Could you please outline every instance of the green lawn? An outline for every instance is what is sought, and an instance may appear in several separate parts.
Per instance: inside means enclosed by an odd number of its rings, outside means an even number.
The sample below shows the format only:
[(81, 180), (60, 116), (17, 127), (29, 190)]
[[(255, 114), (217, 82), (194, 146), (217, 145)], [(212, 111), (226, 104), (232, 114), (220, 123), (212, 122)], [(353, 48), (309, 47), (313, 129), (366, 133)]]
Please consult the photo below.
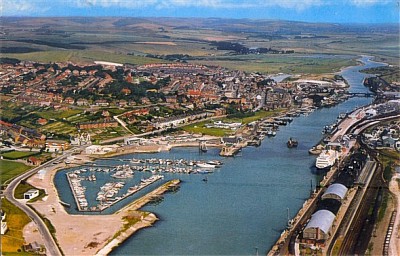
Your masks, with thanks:
[[(101, 129), (96, 129), (96, 134), (91, 136), (92, 140), (103, 140), (113, 138), (130, 134), (130, 133), (120, 126), (116, 127), (112, 127)], [(93, 132), (93, 130), (90, 131)]]
[(7, 57), (16, 58), (22, 60), (28, 60), (47, 63), (52, 62), (66, 62), (70, 61), (75, 62), (84, 62), (93, 63), (93, 61), (107, 61), (121, 63), (128, 63), (141, 65), (143, 64), (164, 62), (168, 62), (168, 61), (150, 58), (139, 56), (128, 55), (121, 53), (101, 51), (83, 50), (54, 50), (46, 51), (26, 53), (12, 53), (2, 54), (3, 57)]
[[(28, 191), (30, 189), (37, 189), (37, 188), (33, 186), (28, 183), (24, 182), (26, 183), (21, 182), (17, 187), (14, 192), (14, 197), (18, 199), (24, 199), (24, 193)], [(39, 189), (39, 196), (30, 200), (31, 201), (33, 202), (38, 200), (44, 197), (45, 195), (45, 191), (41, 189)]]
[(223, 118), (217, 118), (212, 120), (200, 122), (193, 124), (188, 125), (181, 128), (184, 131), (213, 136), (223, 137), (224, 136), (232, 135), (236, 132), (229, 129), (213, 128), (209, 128), (205, 127), (205, 124), (214, 122), (218, 120), (222, 120), (224, 122), (239, 122), (243, 124), (247, 124), (251, 122), (265, 118), (274, 116), (278, 115), (278, 113), (283, 111), (282, 109), (278, 109), (273, 111), (264, 111), (264, 110), (256, 112), (254, 116), (247, 117), (243, 118), (227, 118), (229, 117)]
[(256, 112), (254, 116), (251, 116), (240, 119), (238, 118), (230, 118), (228, 117), (223, 119), (222, 121), (227, 122), (242, 122), (242, 124), (247, 124), (254, 121), (269, 117), (277, 116), (280, 112), (285, 111), (282, 109), (278, 109), (271, 111), (267, 111), (263, 110)]
[(205, 123), (199, 123), (192, 125), (187, 125), (189, 126), (182, 127), (182, 129), (188, 132), (213, 136), (223, 137), (224, 136), (232, 135), (235, 132), (233, 131), (228, 129), (212, 128), (208, 128), (203, 125), (207, 122), (203, 122)]
[(8, 180), (9, 180), (30, 169), (32, 168), (22, 163), (5, 160), (0, 160), (0, 164), (1, 184), (2, 185)]
[(108, 111), (113, 115), (118, 115), (123, 113), (129, 110), (117, 108), (108, 108), (107, 111)]
[(24, 158), (34, 155), (39, 154), (39, 152), (35, 152), (17, 151), (12, 151), (8, 152), (1, 154), (5, 159), (10, 159), (12, 160)]
[(53, 110), (41, 111), (36, 112), (37, 115), (41, 117), (49, 120), (50, 119), (61, 119), (70, 117), (82, 112), (81, 110), (71, 109), (69, 110), (57, 111)]
[[(2, 210), (6, 213), (6, 221), (9, 229), (5, 235), (2, 235), (1, 244), (2, 254), (7, 255), (8, 253), (12, 254), (18, 252), (18, 251), (24, 243), (24, 240), (22, 231), (25, 225), (31, 221), (29, 217), (21, 210), (12, 204), (7, 200), (4, 197), (1, 201), (2, 206)], [(19, 256), (22, 253), (18, 253)]]

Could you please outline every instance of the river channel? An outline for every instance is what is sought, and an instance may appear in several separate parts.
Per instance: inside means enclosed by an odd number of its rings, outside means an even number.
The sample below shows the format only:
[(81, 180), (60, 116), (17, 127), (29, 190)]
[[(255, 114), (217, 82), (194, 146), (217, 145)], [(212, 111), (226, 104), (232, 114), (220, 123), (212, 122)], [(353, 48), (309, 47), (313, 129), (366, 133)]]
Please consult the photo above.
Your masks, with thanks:
[[(315, 156), (309, 155), (307, 151), (322, 138), (321, 132), (323, 127), (334, 122), (339, 114), (351, 111), (356, 107), (369, 104), (373, 98), (352, 98), (336, 106), (319, 109), (306, 116), (295, 118), (293, 122), (286, 126), (281, 126), (276, 137), (264, 139), (260, 147), (246, 147), (238, 156), (231, 158), (220, 158), (218, 149), (209, 149), (207, 153), (200, 154), (197, 148), (175, 148), (168, 152), (119, 156), (112, 160), (97, 160), (96, 164), (118, 165), (123, 163), (121, 159), (141, 158), (198, 159), (215, 159), (225, 163), (212, 174), (165, 174), (165, 179), (178, 178), (182, 180), (180, 190), (172, 194), (166, 194), (160, 204), (145, 206), (142, 210), (153, 212), (160, 218), (153, 227), (144, 229), (134, 235), (113, 251), (112, 255), (253, 255), (258, 251), (261, 255), (268, 251), (278, 238), (287, 224), (287, 208), (290, 208), (290, 218), (295, 215), (309, 195), (311, 182), (314, 186), (321, 177), (313, 171)], [(357, 72), (364, 68), (381, 66), (385, 64), (370, 61), (369, 57), (363, 56), (360, 60), (363, 65), (346, 68), (339, 73), (349, 82), (351, 92), (368, 92), (361, 82), (368, 75)], [(56, 186), (63, 201), (75, 205), (65, 174), (70, 169), (57, 172), (55, 179)], [(100, 175), (95, 183), (83, 183), (87, 188), (87, 198), (90, 204), (95, 202), (95, 191), (109, 179)], [(129, 197), (101, 214), (109, 214), (131, 201), (136, 197)], [(299, 140), (299, 147), (291, 149), (285, 147), (289, 136)], [(131, 180), (137, 180), (150, 174), (140, 173)], [(78, 213), (72, 206), (69, 211), (72, 215)], [(161, 183), (155, 183), (149, 190)], [(207, 175), (207, 183), (202, 180)], [(145, 189), (142, 193), (149, 192)]]

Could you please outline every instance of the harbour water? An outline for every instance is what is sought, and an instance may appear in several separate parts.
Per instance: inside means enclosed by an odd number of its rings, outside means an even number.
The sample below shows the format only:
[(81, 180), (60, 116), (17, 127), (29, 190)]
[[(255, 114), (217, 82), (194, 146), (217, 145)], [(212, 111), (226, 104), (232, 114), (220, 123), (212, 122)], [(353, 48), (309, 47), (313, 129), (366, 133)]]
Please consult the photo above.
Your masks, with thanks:
[[(235, 158), (220, 158), (218, 149), (209, 149), (207, 153), (200, 154), (198, 148), (176, 148), (168, 152), (120, 156), (116, 159), (146, 158), (193, 159), (219, 159), (225, 164), (211, 174), (195, 175), (179, 174), (164, 174), (166, 180), (177, 178), (182, 180), (180, 191), (174, 194), (166, 194), (161, 204), (144, 206), (143, 210), (154, 212), (160, 219), (153, 227), (142, 230), (127, 240), (112, 253), (113, 255), (254, 255), (257, 251), (261, 254), (267, 252), (280, 235), (287, 223), (286, 209), (289, 208), (291, 217), (295, 215), (309, 195), (311, 180), (314, 185), (321, 178), (314, 171), (312, 167), (315, 161), (315, 156), (309, 155), (307, 151), (322, 138), (321, 130), (326, 125), (333, 123), (339, 114), (370, 103), (372, 98), (353, 98), (334, 107), (317, 110), (307, 116), (296, 117), (293, 122), (286, 126), (281, 126), (276, 137), (264, 139), (260, 147), (246, 147)], [(351, 92), (366, 92), (367, 90), (361, 83), (366, 75), (358, 72), (360, 69), (382, 65), (363, 57), (364, 66), (346, 68), (341, 73), (351, 86)], [(55, 181), (63, 201), (75, 205), (65, 177), (66, 170), (56, 174)], [(299, 141), (298, 147), (290, 149), (285, 146), (289, 136)], [(108, 214), (114, 211), (122, 205), (131, 202), (134, 197), (122, 201), (103, 213)], [(120, 160), (98, 160), (96, 164), (121, 164)], [(98, 190), (99, 184), (90, 183), (86, 184), (88, 192)], [(105, 183), (107, 178), (98, 176), (96, 183)], [(139, 179), (143, 176), (152, 174), (141, 173), (133, 178)], [(203, 181), (203, 175), (207, 175), (207, 182)], [(94, 195), (87, 202), (94, 201)], [(75, 213), (74, 206), (69, 211)]]

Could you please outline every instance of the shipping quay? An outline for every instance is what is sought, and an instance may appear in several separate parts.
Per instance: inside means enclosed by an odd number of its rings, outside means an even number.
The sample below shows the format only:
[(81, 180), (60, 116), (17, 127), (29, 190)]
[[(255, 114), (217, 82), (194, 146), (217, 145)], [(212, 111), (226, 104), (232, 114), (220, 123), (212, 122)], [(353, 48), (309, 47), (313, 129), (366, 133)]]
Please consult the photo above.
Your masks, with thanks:
[[(374, 116), (367, 115), (371, 109), (386, 109), (375, 105), (370, 107), (356, 109), (340, 122), (330, 137), (326, 147), (334, 147), (338, 151), (338, 157), (336, 162), (328, 171), (318, 186), (310, 191), (310, 197), (304, 204), (295, 217), (290, 220), (288, 215), (288, 225), (267, 255), (295, 255), (314, 254), (329, 255), (334, 254), (343, 255), (352, 254), (351, 248), (355, 245), (362, 228), (363, 217), (368, 208), (374, 201), (375, 189), (370, 188), (376, 185), (382, 171), (379, 164), (375, 159), (375, 155), (367, 150), (359, 150), (361, 144), (359, 135), (367, 128), (381, 122), (399, 118), (399, 113), (396, 109), (392, 113), (386, 112), (379, 113)], [(351, 177), (350, 182), (346, 183), (346, 178)]]

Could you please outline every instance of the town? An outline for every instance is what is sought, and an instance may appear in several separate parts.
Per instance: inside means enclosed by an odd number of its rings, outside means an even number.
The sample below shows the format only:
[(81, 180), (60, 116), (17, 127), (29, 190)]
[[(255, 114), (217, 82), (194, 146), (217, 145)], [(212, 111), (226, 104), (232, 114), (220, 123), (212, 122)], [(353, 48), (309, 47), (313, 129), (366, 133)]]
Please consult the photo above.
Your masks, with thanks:
[[(121, 135), (138, 134), (168, 128), (175, 128), (179, 124), (187, 124), (197, 121), (226, 116), (241, 118), (252, 116), (258, 111), (272, 111), (282, 109), (332, 105), (349, 97), (346, 90), (347, 86), (340, 77), (328, 81), (300, 80), (296, 82), (275, 82), (271, 77), (255, 73), (249, 74), (238, 71), (232, 71), (222, 68), (178, 63), (168, 64), (152, 64), (135, 67), (123, 66), (117, 63), (99, 62), (92, 66), (81, 66), (70, 64), (44, 64), (28, 62), (22, 62), (18, 64), (2, 64), (1, 80), (1, 91), (8, 96), (3, 102), (2, 131), (10, 131), (13, 136), (13, 143), (32, 148), (44, 148), (47, 140), (47, 150), (52, 151), (65, 149), (65, 143), (70, 143), (71, 136), (78, 137), (82, 132), (98, 130), (90, 135), (93, 140)], [(55, 115), (62, 112), (64, 117)], [(103, 133), (109, 131), (108, 135)]]

